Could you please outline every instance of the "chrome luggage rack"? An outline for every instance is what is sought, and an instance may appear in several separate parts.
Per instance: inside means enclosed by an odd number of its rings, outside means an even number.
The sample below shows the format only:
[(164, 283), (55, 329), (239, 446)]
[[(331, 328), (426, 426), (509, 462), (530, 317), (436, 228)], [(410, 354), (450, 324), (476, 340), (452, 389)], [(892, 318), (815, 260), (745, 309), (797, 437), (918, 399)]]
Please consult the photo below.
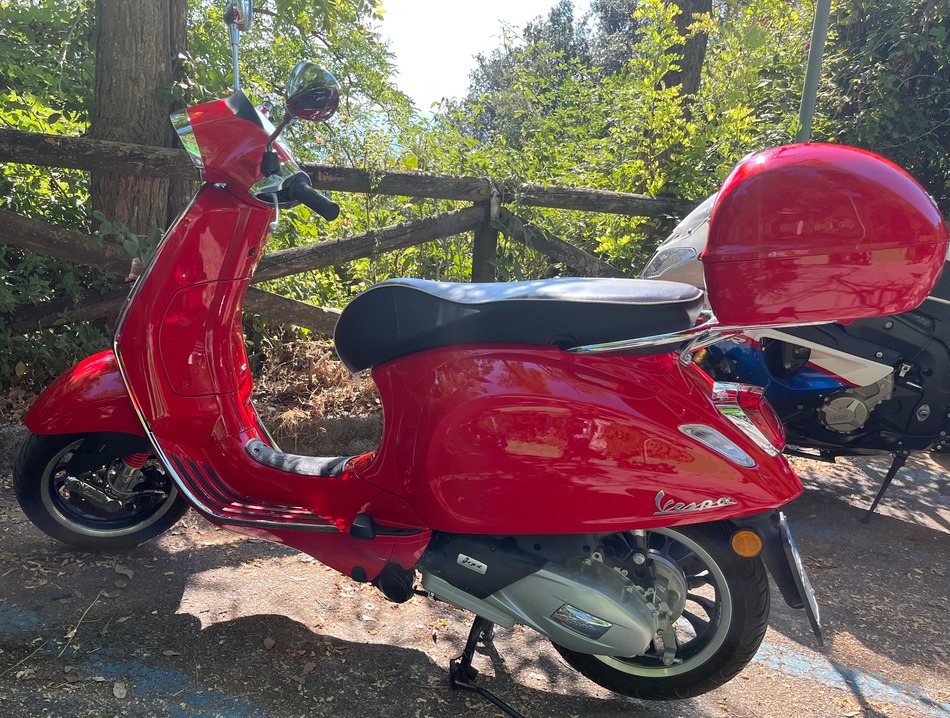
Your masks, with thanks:
[(741, 327), (720, 325), (718, 319), (708, 310), (704, 310), (695, 325), (687, 329), (675, 332), (603, 343), (586, 345), (570, 348), (569, 352), (580, 354), (616, 353), (644, 348), (649, 348), (667, 345), (682, 345), (678, 351), (681, 363), (688, 364), (692, 362), (692, 355), (704, 348), (725, 339), (757, 331), (769, 329), (821, 325), (830, 322), (791, 323), (785, 324), (746, 326)]

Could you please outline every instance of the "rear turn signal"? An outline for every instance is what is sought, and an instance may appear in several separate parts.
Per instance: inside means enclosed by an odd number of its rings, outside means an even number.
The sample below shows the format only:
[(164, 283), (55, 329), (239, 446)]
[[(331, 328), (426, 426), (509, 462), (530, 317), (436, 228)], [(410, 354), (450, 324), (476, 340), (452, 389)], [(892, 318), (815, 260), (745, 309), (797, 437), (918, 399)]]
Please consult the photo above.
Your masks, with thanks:
[(773, 456), (778, 455), (785, 448), (785, 435), (781, 420), (764, 396), (760, 388), (736, 383), (714, 382), (712, 393), (713, 400), (720, 412), (729, 419), (761, 448)]
[(755, 531), (748, 529), (740, 529), (733, 534), (730, 541), (733, 551), (740, 556), (748, 558), (753, 558), (759, 554), (763, 547), (763, 542), (761, 538)]

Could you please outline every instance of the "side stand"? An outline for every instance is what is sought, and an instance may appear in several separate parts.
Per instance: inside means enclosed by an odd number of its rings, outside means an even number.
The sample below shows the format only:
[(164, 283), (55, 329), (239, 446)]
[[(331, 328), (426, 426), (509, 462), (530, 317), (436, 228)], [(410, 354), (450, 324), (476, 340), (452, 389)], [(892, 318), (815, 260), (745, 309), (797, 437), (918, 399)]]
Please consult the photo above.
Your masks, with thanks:
[(453, 689), (471, 691), (484, 698), (513, 718), (524, 718), (524, 716), (502, 700), (489, 691), (475, 684), (479, 672), (471, 666), (477, 642), (484, 636), (485, 642), (490, 642), (492, 638), (494, 625), (489, 621), (477, 616), (471, 628), (464, 650), (460, 656), (450, 661), (450, 684)]
[(892, 463), (872, 504), (864, 516), (861, 520), (862, 523), (867, 523), (880, 502), (894, 477), (903, 466), (909, 455), (910, 451), (896, 451)]

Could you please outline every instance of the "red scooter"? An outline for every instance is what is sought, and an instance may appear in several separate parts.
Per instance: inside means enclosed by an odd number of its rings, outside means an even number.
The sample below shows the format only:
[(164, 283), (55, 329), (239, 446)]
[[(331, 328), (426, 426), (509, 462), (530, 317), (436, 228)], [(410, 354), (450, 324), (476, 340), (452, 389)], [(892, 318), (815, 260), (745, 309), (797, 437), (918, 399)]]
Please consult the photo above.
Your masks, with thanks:
[[(550, 639), (569, 664), (602, 686), (640, 699), (695, 697), (728, 681), (752, 658), (766, 631), (769, 608), (768, 568), (788, 605), (805, 608), (820, 641), (817, 606), (780, 508), (803, 490), (782, 454), (782, 425), (757, 388), (712, 382), (690, 359), (694, 350), (742, 330), (700, 315), (704, 295), (693, 286), (671, 282), (571, 278), (496, 284), (451, 284), (411, 279), (384, 281), (355, 298), (341, 315), (334, 337), (340, 358), (353, 371), (371, 370), (381, 396), (385, 426), (378, 450), (358, 457), (311, 457), (284, 453), (275, 446), (255, 411), (241, 321), (243, 300), (278, 210), (301, 202), (330, 220), (338, 208), (314, 190), (277, 135), (292, 118), (325, 119), (336, 109), (339, 89), (330, 74), (303, 62), (288, 82), (286, 120), (276, 129), (243, 93), (194, 107), (172, 118), (184, 145), (206, 180), (136, 283), (117, 327), (114, 349), (91, 356), (55, 380), (25, 416), (29, 434), (14, 472), (17, 497), (31, 521), (54, 538), (85, 549), (113, 549), (147, 541), (172, 526), (189, 505), (222, 528), (292, 546), (398, 602), (414, 596), (417, 571), (426, 592), (477, 615), (464, 652), (451, 665), (451, 682), (502, 703), (474, 684), (473, 651), (494, 625), (526, 624)], [(710, 301), (714, 310), (761, 326), (800, 321), (821, 322), (910, 309), (928, 293), (947, 254), (947, 228), (926, 193), (899, 169), (872, 155), (840, 147), (807, 145), (753, 155), (738, 166), (721, 190), (710, 233)], [(829, 207), (851, 202), (850, 222), (825, 223)], [(773, 277), (750, 297), (747, 278), (752, 270)], [(869, 235), (891, 232), (887, 248), (865, 242)]]

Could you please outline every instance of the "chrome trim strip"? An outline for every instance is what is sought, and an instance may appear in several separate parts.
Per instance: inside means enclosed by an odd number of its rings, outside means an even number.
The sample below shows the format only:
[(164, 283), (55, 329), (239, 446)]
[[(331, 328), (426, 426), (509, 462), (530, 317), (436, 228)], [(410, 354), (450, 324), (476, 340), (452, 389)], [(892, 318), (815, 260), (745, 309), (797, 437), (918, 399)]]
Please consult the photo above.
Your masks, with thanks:
[(604, 343), (586, 345), (570, 348), (568, 352), (579, 354), (592, 354), (618, 352), (640, 348), (660, 346), (668, 344), (681, 344), (690, 337), (703, 332), (718, 325), (718, 321), (713, 319), (685, 330), (675, 332)]
[(170, 120), (180, 141), (193, 164), (199, 169), (204, 170), (204, 165), (200, 150), (186, 109), (171, 115)]
[(586, 345), (570, 348), (565, 351), (582, 355), (591, 354), (620, 352), (641, 348), (686, 344), (681, 351), (681, 359), (688, 364), (690, 360), (688, 355), (696, 352), (705, 347), (729, 337), (744, 335), (749, 332), (792, 327), (815, 326), (834, 322), (807, 322), (754, 326), (722, 326), (713, 315), (705, 313), (700, 317), (707, 316), (706, 320), (687, 329), (675, 332), (604, 343)]
[(256, 199), (261, 199), (258, 195), (265, 194), (272, 194), (279, 191), (283, 188), (284, 183), (294, 177), (301, 175), (306, 175), (293, 158), (281, 163), (280, 169), (277, 173), (263, 177), (254, 184), (249, 190), (249, 194)]

